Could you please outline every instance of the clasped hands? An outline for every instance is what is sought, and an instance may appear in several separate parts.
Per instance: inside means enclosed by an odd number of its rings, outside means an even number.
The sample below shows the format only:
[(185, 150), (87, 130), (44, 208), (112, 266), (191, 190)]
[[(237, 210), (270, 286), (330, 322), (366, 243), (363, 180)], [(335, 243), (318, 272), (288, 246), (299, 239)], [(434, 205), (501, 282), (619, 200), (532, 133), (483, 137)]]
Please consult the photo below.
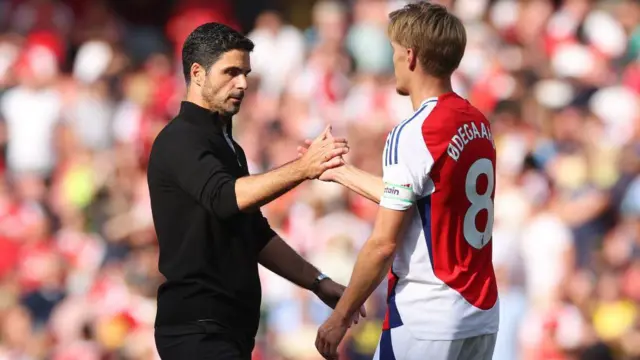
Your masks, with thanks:
[(349, 147), (345, 138), (335, 138), (331, 133), (331, 126), (327, 126), (321, 134), (313, 140), (305, 140), (304, 146), (299, 146), (297, 150), (298, 152), (298, 158), (302, 163), (307, 179), (318, 179), (324, 181), (335, 181), (336, 170), (345, 164), (344, 160), (342, 156), (349, 152)]

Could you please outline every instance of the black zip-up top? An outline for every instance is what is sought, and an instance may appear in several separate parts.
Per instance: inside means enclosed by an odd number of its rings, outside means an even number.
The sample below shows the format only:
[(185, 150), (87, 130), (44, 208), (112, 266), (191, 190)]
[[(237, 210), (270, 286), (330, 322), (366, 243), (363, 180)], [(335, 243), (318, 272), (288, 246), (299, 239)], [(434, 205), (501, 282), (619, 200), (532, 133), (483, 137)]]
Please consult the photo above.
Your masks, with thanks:
[(158, 289), (156, 325), (157, 329), (195, 329), (189, 325), (206, 323), (209, 330), (253, 338), (257, 331), (261, 298), (261, 289), (258, 273), (258, 253), (276, 235), (260, 212), (244, 213), (238, 209), (235, 192), (235, 181), (248, 174), (246, 157), (242, 149), (231, 137), (231, 123), (201, 107), (186, 101), (181, 104), (180, 113), (158, 135), (152, 147), (148, 171), (148, 181), (154, 222), (160, 249), (159, 270), (167, 279)]

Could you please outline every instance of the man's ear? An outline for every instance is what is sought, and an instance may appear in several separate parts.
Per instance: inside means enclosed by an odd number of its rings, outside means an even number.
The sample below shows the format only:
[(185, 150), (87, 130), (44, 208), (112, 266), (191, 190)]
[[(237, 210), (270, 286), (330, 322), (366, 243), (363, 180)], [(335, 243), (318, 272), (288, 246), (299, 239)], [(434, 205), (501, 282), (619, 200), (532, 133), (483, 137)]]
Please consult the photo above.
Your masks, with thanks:
[(191, 78), (191, 83), (192, 83), (198, 86), (202, 86), (204, 83), (206, 72), (204, 68), (199, 64), (194, 62), (191, 66), (190, 72)]
[(409, 48), (408, 48), (406, 49), (407, 53), (407, 58), (409, 69), (412, 71), (414, 71), (417, 65), (417, 55), (416, 53), (413, 49)]

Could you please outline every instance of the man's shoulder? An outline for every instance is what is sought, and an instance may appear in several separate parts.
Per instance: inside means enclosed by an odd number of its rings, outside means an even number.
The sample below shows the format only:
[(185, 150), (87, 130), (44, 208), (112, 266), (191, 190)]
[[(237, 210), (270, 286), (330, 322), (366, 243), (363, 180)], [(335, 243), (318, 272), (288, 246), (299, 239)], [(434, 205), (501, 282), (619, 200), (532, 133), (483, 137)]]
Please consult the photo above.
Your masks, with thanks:
[(166, 124), (163, 129), (159, 132), (154, 141), (152, 149), (157, 147), (168, 146), (175, 147), (181, 144), (187, 144), (201, 141), (203, 138), (202, 132), (193, 125), (186, 121), (179, 115)]
[(484, 114), (467, 101), (461, 98), (459, 98), (454, 101), (443, 102), (441, 106), (436, 106), (430, 114), (427, 120), (423, 122), (421, 132), (423, 136), (431, 145), (442, 141), (449, 142), (452, 136), (456, 134), (462, 125), (473, 123), (479, 126), (481, 124), (486, 127), (490, 125)]
[(195, 142), (198, 143), (198, 132), (193, 127), (178, 116), (177, 116), (166, 124), (160, 131), (155, 138), (151, 147), (149, 160), (151, 166), (159, 158), (165, 157), (163, 154), (174, 151), (184, 151), (186, 146)]

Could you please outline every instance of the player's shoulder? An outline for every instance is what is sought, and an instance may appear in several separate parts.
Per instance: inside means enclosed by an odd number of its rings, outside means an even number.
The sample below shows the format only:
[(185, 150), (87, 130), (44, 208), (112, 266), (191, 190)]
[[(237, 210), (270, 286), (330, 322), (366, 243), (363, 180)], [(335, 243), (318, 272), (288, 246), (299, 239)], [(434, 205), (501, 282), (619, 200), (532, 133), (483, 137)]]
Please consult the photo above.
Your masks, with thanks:
[(412, 115), (401, 122), (390, 131), (387, 138), (385, 153), (385, 165), (392, 165), (398, 163), (398, 158), (402, 158), (406, 154), (413, 154), (412, 158), (420, 154), (421, 151), (427, 151), (426, 146), (423, 139), (421, 130), (422, 125), (429, 115), (437, 105), (438, 98), (431, 98), (424, 101), (416, 111)]
[(429, 121), (424, 123), (424, 128), (428, 130), (440, 129), (448, 127), (453, 127), (461, 122), (473, 121), (478, 122), (487, 122), (486, 117), (474, 106), (466, 99), (452, 92), (441, 96), (438, 99), (437, 105), (430, 114)]
[(483, 126), (489, 128), (489, 122), (483, 114), (467, 100), (454, 93), (449, 93), (439, 97), (437, 105), (430, 113), (428, 118), (422, 125), (421, 131), (426, 141), (432, 145), (444, 141), (448, 142), (455, 133), (457, 133), (464, 124), (474, 124), (478, 127)]
[(419, 109), (415, 112), (413, 116), (397, 126), (398, 130), (404, 129), (401, 134), (403, 135), (405, 140), (414, 141), (418, 140), (422, 143), (422, 129), (425, 123), (432, 121), (434, 114), (440, 107), (440, 102), (439, 98), (431, 98), (424, 101), (421, 105)]

